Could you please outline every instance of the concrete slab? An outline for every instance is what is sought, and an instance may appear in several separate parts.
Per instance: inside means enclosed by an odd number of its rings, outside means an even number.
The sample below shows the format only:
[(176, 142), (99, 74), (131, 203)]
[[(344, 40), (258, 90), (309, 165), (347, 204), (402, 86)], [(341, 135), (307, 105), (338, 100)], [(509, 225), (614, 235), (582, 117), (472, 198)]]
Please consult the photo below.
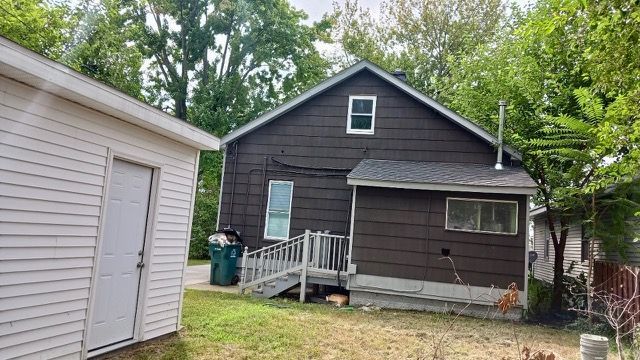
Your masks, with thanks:
[(221, 286), (219, 285), (210, 285), (208, 281), (204, 283), (199, 283), (188, 285), (187, 284), (186, 288), (191, 289), (209, 291), (219, 292), (239, 294), (239, 289), (238, 285)]
[(185, 277), (185, 284), (188, 285), (196, 284), (205, 282), (208, 283), (210, 275), (210, 264), (206, 264), (208, 265), (203, 265), (187, 266)]
[(209, 284), (210, 278), (210, 264), (202, 265), (188, 266), (186, 270), (186, 278), (185, 280), (186, 288), (191, 289), (211, 291), (233, 293), (238, 293), (239, 289), (237, 285), (227, 286), (211, 285)]

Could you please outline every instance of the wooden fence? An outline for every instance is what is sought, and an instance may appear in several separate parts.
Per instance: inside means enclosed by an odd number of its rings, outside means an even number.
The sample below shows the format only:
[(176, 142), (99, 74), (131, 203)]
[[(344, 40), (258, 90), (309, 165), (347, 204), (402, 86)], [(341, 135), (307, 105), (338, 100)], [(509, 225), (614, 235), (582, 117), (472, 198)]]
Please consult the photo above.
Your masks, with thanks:
[(616, 263), (600, 261), (596, 261), (594, 265), (594, 271), (593, 278), (594, 290), (598, 292), (610, 294), (623, 301), (632, 299), (627, 312), (628, 316), (635, 316), (635, 324), (640, 324), (640, 288), (639, 277), (633, 274), (639, 274), (640, 267), (628, 266)]

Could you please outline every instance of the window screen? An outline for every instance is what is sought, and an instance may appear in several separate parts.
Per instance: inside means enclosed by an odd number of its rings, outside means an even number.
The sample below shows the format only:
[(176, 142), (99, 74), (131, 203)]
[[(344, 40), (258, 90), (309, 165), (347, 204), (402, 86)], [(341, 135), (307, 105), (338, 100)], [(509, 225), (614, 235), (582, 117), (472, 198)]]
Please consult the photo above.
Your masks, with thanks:
[(290, 223), (290, 214), (293, 186), (293, 182), (285, 181), (270, 181), (268, 202), (266, 218), (265, 235), (266, 238), (279, 239), (288, 239)]
[(450, 230), (513, 234), (517, 234), (517, 203), (515, 202), (462, 199), (447, 198), (447, 213), (446, 228)]

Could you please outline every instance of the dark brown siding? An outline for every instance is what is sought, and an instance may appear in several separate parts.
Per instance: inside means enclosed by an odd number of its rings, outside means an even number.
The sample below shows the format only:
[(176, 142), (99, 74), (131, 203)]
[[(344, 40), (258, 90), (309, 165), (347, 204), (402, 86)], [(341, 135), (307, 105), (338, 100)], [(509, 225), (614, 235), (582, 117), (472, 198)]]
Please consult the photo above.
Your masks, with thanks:
[[(355, 213), (353, 261), (357, 266), (357, 273), (363, 274), (452, 283), (456, 278), (450, 260), (442, 259), (442, 248), (449, 249), (457, 271), (463, 281), (474, 286), (496, 286), (504, 289), (512, 282), (517, 282), (519, 289), (523, 289), (524, 275), (524, 258), (526, 230), (526, 196), (487, 194), (434, 192), (428, 191), (358, 187)], [(445, 230), (446, 197), (462, 197), (480, 199), (496, 199), (518, 201), (518, 235), (482, 234)]]
[[(339, 85), (314, 98), (279, 118), (239, 139), (237, 159), (233, 155), (234, 146), (230, 143), (227, 150), (220, 221), (220, 226), (230, 225), (243, 232), (245, 243), (252, 248), (271, 244), (262, 240), (268, 191), (268, 180), (293, 180), (294, 184), (290, 237), (300, 234), (305, 230), (325, 230), (342, 234), (348, 230), (351, 189), (346, 183), (346, 171), (311, 170), (281, 166), (272, 161), (272, 157), (290, 164), (319, 168), (323, 167), (352, 169), (362, 158), (401, 160), (476, 163), (495, 163), (495, 151), (492, 146), (367, 71), (363, 71)], [(358, 135), (346, 134), (348, 95), (377, 94), (375, 135)], [(234, 169), (237, 161), (232, 216), (229, 210)], [(262, 198), (263, 181), (262, 168), (266, 156), (268, 169)], [(247, 183), (252, 184), (246, 197)], [(301, 174), (311, 172), (316, 174), (312, 176)], [(341, 176), (319, 176), (330, 174)]]

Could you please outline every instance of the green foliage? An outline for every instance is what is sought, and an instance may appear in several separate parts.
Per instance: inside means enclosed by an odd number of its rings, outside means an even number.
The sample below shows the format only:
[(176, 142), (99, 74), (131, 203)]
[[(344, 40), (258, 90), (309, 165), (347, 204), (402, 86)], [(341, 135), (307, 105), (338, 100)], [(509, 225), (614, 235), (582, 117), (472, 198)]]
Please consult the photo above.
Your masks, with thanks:
[(480, 44), (485, 44), (493, 38), (500, 26), (506, 22), (505, 10), (507, 6), (501, 0), (482, 0), (478, 1), (462, 0), (437, 1), (409, 0), (387, 1), (381, 5), (381, 17), (378, 21), (372, 16), (369, 10), (361, 8), (357, 0), (348, 0), (341, 6), (335, 6), (334, 11), (328, 18), (334, 25), (334, 38), (340, 39), (340, 43), (345, 51), (347, 57), (338, 61), (349, 65), (358, 59), (368, 59), (390, 71), (401, 69), (406, 71), (409, 83), (418, 89), (435, 98), (439, 98), (444, 83), (448, 82), (451, 68), (456, 67), (458, 61), (471, 52)]
[(189, 258), (198, 259), (205, 259), (209, 258), (208, 245), (208, 237), (216, 231), (216, 227), (220, 186), (222, 154), (220, 152), (202, 151), (200, 157), (198, 180), (198, 186), (196, 195), (192, 227), (191, 240), (189, 250)]
[(532, 277), (529, 277), (528, 290), (528, 312), (527, 316), (530, 318), (540, 317), (548, 313), (550, 309), (552, 292), (552, 288), (550, 284)]
[(73, 29), (76, 22), (74, 18), (72, 9), (64, 3), (44, 0), (0, 0), (0, 34), (30, 49), (53, 59), (60, 59), (65, 52), (65, 49), (73, 34)]
[(112, 0), (101, 0), (99, 1), (85, 1), (76, 11), (79, 20), (69, 52), (64, 56), (63, 61), (77, 70), (91, 77), (104, 82), (136, 98), (142, 99), (142, 74), (141, 69), (143, 60), (142, 55), (137, 47), (129, 42), (140, 29), (132, 23), (132, 13), (125, 8), (121, 8), (123, 2)]
[[(523, 154), (523, 165), (539, 186), (535, 202), (549, 207), (549, 225), (556, 256), (563, 256), (566, 242), (566, 224), (588, 215), (590, 195), (602, 193), (613, 184), (629, 181), (638, 174), (640, 159), (638, 148), (637, 101), (631, 101), (638, 81), (631, 80), (638, 70), (625, 67), (629, 72), (623, 73), (617, 70), (618, 59), (635, 57), (638, 30), (629, 28), (636, 25), (637, 4), (624, 3), (584, 2), (574, 0), (541, 0), (522, 16), (516, 13), (511, 22), (490, 43), (480, 46), (462, 60), (452, 62), (451, 80), (441, 97), (455, 110), (492, 130), (497, 128), (497, 101), (504, 98), (509, 104), (505, 134), (506, 141), (516, 146)], [(559, 308), (564, 287), (561, 264), (556, 265), (554, 280), (554, 307)], [(608, 233), (624, 232), (622, 216), (616, 215), (617, 223), (608, 223), (615, 228)], [(626, 48), (605, 40), (613, 38), (626, 41)], [(633, 64), (637, 64), (637, 59), (629, 60)], [(621, 27), (610, 27), (611, 22)]]

